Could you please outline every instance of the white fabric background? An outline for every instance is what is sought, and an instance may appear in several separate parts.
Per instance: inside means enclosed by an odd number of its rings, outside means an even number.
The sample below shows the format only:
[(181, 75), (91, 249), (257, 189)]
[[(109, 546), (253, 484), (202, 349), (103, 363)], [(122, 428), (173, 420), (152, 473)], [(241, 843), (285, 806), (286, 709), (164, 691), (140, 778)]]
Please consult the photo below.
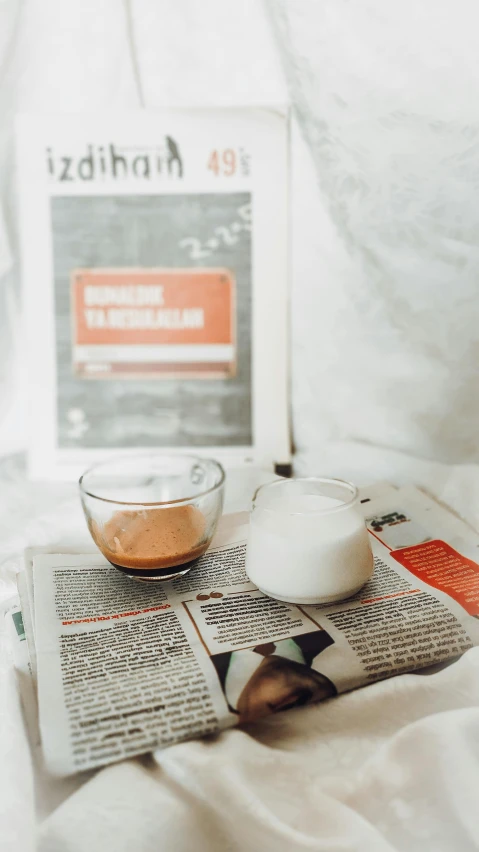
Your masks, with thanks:
[(21, 336), (16, 308), (20, 294), (17, 259), (12, 137), (15, 110), (70, 111), (173, 104), (282, 102), (286, 96), (283, 66), (304, 137), (293, 127), (292, 385), (294, 428), (300, 470), (317, 468), (315, 454), (325, 441), (348, 440), (390, 448), (447, 462), (476, 461), (479, 453), (476, 411), (478, 393), (476, 307), (479, 272), (479, 208), (476, 199), (479, 182), (479, 68), (475, 56), (479, 8), (474, 0), (406, 0), (386, 3), (382, 0), (267, 0), (265, 16), (261, 0), (154, 0), (82, 0), (4, 0), (0, 5), (0, 187), (3, 215), (0, 219), (0, 448), (21, 447), (24, 438), (18, 376)]
[[(270, 5), (283, 48), (282, 52), (302, 126), (314, 158), (321, 191), (308, 194), (309, 210), (306, 216), (304, 180), (297, 187), (296, 235), (300, 245), (294, 264), (293, 388), (296, 441), (306, 464), (310, 464), (321, 438), (346, 439), (388, 447), (443, 461), (478, 460), (479, 445), (477, 433), (479, 347), (477, 329), (479, 208), (476, 201), (479, 177), (479, 127), (475, 102), (479, 88), (479, 69), (475, 59), (475, 28), (479, 20), (479, 7), (471, 0), (405, 0), (401, 2), (326, 0), (316, 3), (305, 0), (271, 0)], [(300, 233), (308, 220), (306, 240)]]
[[(19, 297), (12, 138), (15, 110), (75, 111), (176, 103), (265, 103), (285, 100), (284, 70), (300, 123), (293, 126), (292, 399), (298, 470), (352, 477), (361, 484), (381, 478), (419, 483), (478, 527), (479, 510), (476, 305), (478, 285), (479, 75), (476, 44), (479, 9), (475, 0), (268, 0), (265, 13), (259, 0), (130, 0), (1, 0), (0, 11), (0, 454), (24, 445)], [(149, 761), (124, 764), (101, 772), (72, 795), (68, 784), (60, 784), (40, 826), (42, 852), (82, 852), (86, 849), (212, 851), (379, 850), (453, 852), (477, 849), (479, 655), (476, 648), (440, 674), (401, 676), (318, 707), (283, 715), (249, 732), (233, 731), (211, 741), (176, 746)], [(13, 462), (0, 470), (0, 548), (15, 555), (0, 571), (1, 596), (13, 588), (12, 569), (24, 544), (45, 543), (78, 529), (77, 495), (67, 486), (25, 485)], [(8, 662), (3, 654), (0, 685), (0, 849), (29, 851), (35, 849), (32, 774)]]

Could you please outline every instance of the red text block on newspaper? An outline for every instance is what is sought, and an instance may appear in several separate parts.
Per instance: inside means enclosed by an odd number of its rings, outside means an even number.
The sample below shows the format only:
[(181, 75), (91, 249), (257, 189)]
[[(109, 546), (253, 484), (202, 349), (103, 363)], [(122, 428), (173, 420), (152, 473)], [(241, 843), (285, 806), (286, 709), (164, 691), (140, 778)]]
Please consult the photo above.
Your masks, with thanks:
[(84, 378), (162, 378), (223, 378), (233, 376), (236, 370), (236, 351), (235, 282), (232, 273), (225, 269), (83, 269), (75, 270), (72, 277), (73, 363), (76, 374)]
[(391, 552), (392, 556), (409, 571), (424, 582), (449, 595), (455, 600), (471, 615), (479, 615), (479, 564), (465, 557), (442, 540), (434, 540), (425, 543)]

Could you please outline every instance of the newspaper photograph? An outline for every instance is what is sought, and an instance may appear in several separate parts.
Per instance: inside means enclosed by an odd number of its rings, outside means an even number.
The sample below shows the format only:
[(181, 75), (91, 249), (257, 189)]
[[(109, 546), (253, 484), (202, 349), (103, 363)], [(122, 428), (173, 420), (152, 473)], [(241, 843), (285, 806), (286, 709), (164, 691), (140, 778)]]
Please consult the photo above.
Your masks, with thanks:
[[(190, 573), (164, 585), (132, 582), (97, 554), (30, 554), (33, 576), (35, 619), (25, 619), (32, 626), (37, 665), (41, 740), (47, 767), (54, 775), (67, 775), (262, 718), (284, 710), (334, 698), (338, 694), (399, 674), (449, 662), (479, 642), (479, 564), (472, 558), (479, 546), (479, 538), (468, 526), (414, 488), (404, 488), (362, 502), (371, 538), (376, 568), (371, 579), (352, 599), (329, 605), (296, 605), (268, 598), (250, 582), (245, 572), (247, 514), (223, 519), (212, 546)], [(25, 589), (20, 591), (22, 610), (30, 605)]]

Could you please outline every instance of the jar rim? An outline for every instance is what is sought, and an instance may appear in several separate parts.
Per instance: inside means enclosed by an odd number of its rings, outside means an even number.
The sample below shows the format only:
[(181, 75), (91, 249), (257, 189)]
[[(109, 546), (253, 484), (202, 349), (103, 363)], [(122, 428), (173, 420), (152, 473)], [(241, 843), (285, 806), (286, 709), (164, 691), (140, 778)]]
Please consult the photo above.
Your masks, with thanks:
[(289, 479), (277, 479), (259, 486), (254, 493), (252, 504), (252, 509), (256, 508), (256, 500), (258, 495), (266, 491), (282, 485), (283, 487), (289, 483), (314, 483), (342, 487), (349, 491), (350, 497), (339, 505), (321, 509), (313, 509), (309, 511), (305, 511), (293, 512), (273, 506), (262, 505), (257, 507), (264, 511), (291, 516), (303, 516), (326, 515), (340, 512), (347, 508), (349, 508), (357, 502), (359, 497), (359, 489), (350, 481), (337, 478), (323, 477), (296, 477)]

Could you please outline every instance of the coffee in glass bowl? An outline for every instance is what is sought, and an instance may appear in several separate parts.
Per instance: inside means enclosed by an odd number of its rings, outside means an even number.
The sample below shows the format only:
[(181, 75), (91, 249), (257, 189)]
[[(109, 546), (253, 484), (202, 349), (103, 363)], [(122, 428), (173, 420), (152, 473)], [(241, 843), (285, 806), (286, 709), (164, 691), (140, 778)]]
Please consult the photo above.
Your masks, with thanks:
[(210, 545), (223, 508), (225, 474), (220, 464), (213, 460), (197, 456), (161, 453), (139, 453), (121, 457), (96, 465), (85, 472), (79, 482), (82, 505), (92, 538), (107, 560), (126, 575), (139, 580), (170, 580), (187, 573)]

